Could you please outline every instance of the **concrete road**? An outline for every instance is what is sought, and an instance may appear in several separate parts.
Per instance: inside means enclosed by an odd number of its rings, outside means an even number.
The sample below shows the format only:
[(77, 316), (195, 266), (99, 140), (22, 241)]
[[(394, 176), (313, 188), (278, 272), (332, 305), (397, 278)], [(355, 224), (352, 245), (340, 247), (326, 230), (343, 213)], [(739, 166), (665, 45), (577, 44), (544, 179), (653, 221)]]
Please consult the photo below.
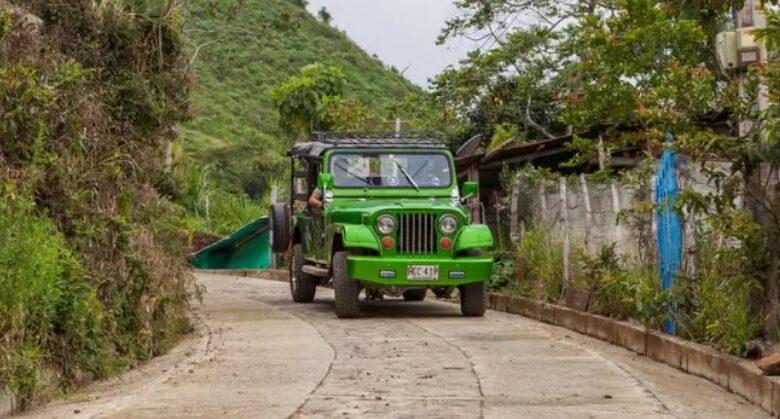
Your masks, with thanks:
[(483, 318), (463, 318), (455, 304), (432, 301), (413, 303), (391, 300), (364, 303), (365, 318), (341, 321), (334, 317), (332, 290), (320, 289), (313, 304), (292, 304), (286, 284), (250, 278), (202, 275), (198, 279), (207, 289), (203, 305), (197, 309), (198, 333), (165, 355), (117, 379), (95, 385), (87, 391), (29, 413), (28, 417), (270, 417), (395, 417), (489, 418), (544, 417), (657, 417), (746, 418), (767, 416), (759, 409), (706, 380), (693, 377), (630, 352), (568, 331), (510, 314), (490, 312)]

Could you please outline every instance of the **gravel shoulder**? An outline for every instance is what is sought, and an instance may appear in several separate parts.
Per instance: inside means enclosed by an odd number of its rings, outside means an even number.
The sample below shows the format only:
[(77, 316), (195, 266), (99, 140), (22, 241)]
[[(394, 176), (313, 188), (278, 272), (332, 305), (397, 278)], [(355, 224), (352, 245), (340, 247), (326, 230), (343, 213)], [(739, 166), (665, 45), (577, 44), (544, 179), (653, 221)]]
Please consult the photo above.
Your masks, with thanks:
[(364, 317), (352, 320), (338, 320), (333, 313), (332, 291), (320, 288), (314, 304), (292, 304), (287, 284), (257, 279), (201, 274), (197, 278), (207, 289), (203, 304), (197, 308), (198, 332), (166, 354), (118, 378), (92, 386), (85, 391), (30, 413), (26, 417), (284, 417), (470, 417), (666, 417), (739, 418), (768, 417), (763, 411), (715, 385), (622, 349), (560, 328), (505, 313), (490, 312), (483, 318), (463, 318), (457, 305), (433, 301), (411, 303), (393, 299), (363, 303)]

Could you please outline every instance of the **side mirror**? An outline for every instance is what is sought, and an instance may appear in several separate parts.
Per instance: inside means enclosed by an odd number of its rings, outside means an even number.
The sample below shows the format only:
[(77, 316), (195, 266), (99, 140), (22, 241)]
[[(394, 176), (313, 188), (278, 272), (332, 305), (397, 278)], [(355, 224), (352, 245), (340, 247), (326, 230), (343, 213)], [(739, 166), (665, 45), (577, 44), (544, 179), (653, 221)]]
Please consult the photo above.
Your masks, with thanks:
[(333, 181), (334, 183), (333, 175), (329, 173), (319, 173), (317, 180), (317, 184), (318, 188), (324, 192), (329, 189), (333, 187)]
[(461, 195), (462, 199), (468, 199), (476, 197), (479, 193), (479, 186), (477, 182), (464, 182), (462, 188)]

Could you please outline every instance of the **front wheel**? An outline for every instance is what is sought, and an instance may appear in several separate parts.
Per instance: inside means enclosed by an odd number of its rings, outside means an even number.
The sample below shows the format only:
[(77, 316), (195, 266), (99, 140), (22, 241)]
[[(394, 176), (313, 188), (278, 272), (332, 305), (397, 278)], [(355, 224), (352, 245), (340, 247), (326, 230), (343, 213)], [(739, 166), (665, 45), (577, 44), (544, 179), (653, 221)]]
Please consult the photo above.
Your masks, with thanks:
[(348, 277), (347, 272), (347, 260), (348, 252), (344, 251), (334, 253), (332, 262), (333, 278), (333, 284), (335, 300), (335, 313), (338, 318), (354, 318), (360, 316), (359, 297), (361, 287), (359, 282)]
[(477, 283), (460, 286), (460, 297), (461, 311), (464, 316), (477, 317), (483, 316), (486, 310), (487, 302), (487, 296), (485, 286), (485, 282), (480, 282)]
[(293, 258), (290, 271), (290, 287), (293, 301), (299, 303), (307, 303), (312, 302), (315, 296), (318, 279), (308, 274), (303, 271), (304, 262), (302, 244), (295, 244), (293, 251)]
[(404, 300), (409, 301), (421, 301), (425, 300), (427, 293), (427, 288), (415, 288), (413, 289), (409, 289), (403, 292), (403, 296)]

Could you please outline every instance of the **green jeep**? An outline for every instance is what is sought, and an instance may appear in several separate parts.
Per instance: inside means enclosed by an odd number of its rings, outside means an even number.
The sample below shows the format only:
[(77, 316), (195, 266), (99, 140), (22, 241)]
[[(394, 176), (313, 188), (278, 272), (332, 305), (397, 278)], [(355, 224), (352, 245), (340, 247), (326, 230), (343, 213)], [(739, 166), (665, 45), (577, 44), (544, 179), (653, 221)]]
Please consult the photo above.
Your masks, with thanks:
[[(326, 133), (315, 133), (313, 141), (296, 143), (288, 154), (291, 158), (291, 199), (289, 204), (274, 204), (271, 209), (272, 246), (275, 253), (291, 253), (290, 285), (293, 301), (312, 302), (318, 284), (326, 284), (332, 277), (335, 296), (335, 313), (341, 319), (360, 315), (359, 294), (365, 288), (366, 297), (380, 298), (384, 295), (403, 296), (407, 301), (422, 301), (431, 287), (437, 294), (446, 294), (457, 286), (459, 290), (462, 313), (467, 316), (483, 316), (486, 306), (485, 282), (491, 275), (492, 259), (482, 252), (493, 247), (493, 238), (487, 226), (472, 223), (471, 214), (462, 203), (478, 194), (478, 184), (466, 181), (459, 192), (452, 155), (446, 145), (430, 136), (363, 135)], [(322, 202), (322, 206), (308, 204), (315, 187)]]

